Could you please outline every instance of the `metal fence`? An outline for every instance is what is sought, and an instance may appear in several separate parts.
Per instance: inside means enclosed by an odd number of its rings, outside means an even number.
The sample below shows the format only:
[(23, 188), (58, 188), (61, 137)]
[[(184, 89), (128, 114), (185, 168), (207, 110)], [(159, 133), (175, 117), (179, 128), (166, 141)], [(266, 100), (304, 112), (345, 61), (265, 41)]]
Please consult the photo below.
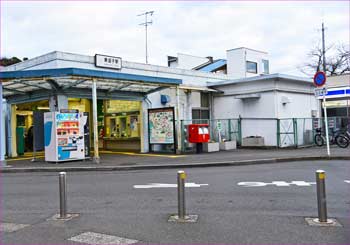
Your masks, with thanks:
[[(191, 152), (195, 151), (195, 144), (188, 142), (187, 127), (190, 124), (208, 124), (209, 126), (210, 139), (212, 142), (229, 141), (237, 141), (237, 145), (245, 147), (249, 139), (260, 139), (261, 144), (256, 146), (284, 148), (287, 147), (302, 147), (314, 145), (314, 139), (316, 132), (316, 128), (321, 128), (324, 133), (324, 118), (285, 118), (281, 119), (273, 118), (233, 118), (235, 119), (187, 120), (181, 120), (181, 126), (182, 152)], [(330, 135), (340, 130), (346, 130), (346, 128), (350, 128), (350, 119), (346, 117), (328, 117), (328, 124)]]

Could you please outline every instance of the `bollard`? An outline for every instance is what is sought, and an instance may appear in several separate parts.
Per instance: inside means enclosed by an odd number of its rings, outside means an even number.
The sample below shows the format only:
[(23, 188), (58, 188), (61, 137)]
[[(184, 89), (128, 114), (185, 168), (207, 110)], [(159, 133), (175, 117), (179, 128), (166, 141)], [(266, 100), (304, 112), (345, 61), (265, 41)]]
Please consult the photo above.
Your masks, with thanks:
[(60, 218), (62, 219), (67, 218), (67, 205), (66, 188), (66, 172), (60, 172), (59, 175), (59, 186), (60, 204)]
[(318, 216), (319, 222), (327, 222), (327, 211), (326, 202), (325, 183), (325, 172), (322, 170), (317, 170), (316, 173), (317, 194), (318, 208)]
[(185, 207), (185, 183), (186, 175), (184, 171), (178, 171), (177, 177), (178, 195), (178, 218), (181, 219), (185, 219), (186, 212)]

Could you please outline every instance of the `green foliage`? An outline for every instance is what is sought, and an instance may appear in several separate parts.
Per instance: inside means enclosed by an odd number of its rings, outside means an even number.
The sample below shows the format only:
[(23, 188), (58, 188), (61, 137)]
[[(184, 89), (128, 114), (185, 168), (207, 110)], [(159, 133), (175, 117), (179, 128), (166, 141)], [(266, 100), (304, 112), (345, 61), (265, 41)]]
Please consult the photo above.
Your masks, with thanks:
[(0, 61), (0, 66), (7, 66), (21, 62), (21, 60), (20, 59), (16, 57), (9, 58), (3, 57), (5, 58), (1, 58)]

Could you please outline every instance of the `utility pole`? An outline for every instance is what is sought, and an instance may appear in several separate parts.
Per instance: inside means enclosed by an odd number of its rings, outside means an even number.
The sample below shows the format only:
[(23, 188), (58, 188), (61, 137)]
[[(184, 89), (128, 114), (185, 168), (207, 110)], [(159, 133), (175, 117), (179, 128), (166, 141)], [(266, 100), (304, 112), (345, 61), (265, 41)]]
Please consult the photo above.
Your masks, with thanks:
[(322, 45), (323, 61), (323, 72), (327, 73), (326, 72), (326, 66), (325, 51), (325, 37), (324, 33), (325, 27), (324, 29), (324, 24), (322, 21)]
[(149, 11), (145, 12), (141, 14), (137, 15), (138, 16), (143, 16), (144, 14), (145, 18), (145, 22), (138, 24), (141, 25), (145, 26), (145, 52), (146, 60), (146, 64), (148, 64), (148, 42), (147, 38), (148, 40), (147, 34), (148, 26), (153, 24), (151, 23), (153, 23), (151, 19), (151, 21), (148, 21), (148, 15), (152, 16), (154, 12), (155, 11)]

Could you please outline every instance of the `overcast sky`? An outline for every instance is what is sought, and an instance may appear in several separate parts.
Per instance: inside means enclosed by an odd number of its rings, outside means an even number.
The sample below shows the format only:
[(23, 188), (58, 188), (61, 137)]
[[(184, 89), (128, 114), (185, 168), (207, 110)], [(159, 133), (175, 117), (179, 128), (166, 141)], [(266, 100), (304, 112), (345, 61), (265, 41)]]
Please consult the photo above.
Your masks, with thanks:
[(326, 33), (326, 44), (339, 43), (350, 44), (349, 23), (349, 1), (328, 1), (286, 2), (279, 1), (257, 2), (220, 1), (210, 2), (188, 2), (182, 1), (160, 2), (121, 2), (117, 1), (99, 2), (90, 2), (79, 1), (75, 2), (57, 1), (37, 2), (1, 1), (1, 56), (11, 57), (16, 56), (20, 58), (27, 57), (32, 58), (55, 50), (90, 55), (97, 53), (119, 56), (128, 61), (145, 62), (145, 33), (144, 28), (138, 24), (145, 20), (137, 15), (145, 11), (155, 11), (152, 17), (153, 25), (149, 27), (149, 64), (166, 65), (166, 56), (181, 53), (218, 58), (226, 58), (226, 50), (242, 46), (269, 52), (270, 58), (270, 73), (277, 72), (298, 75), (302, 75), (297, 68), (306, 61), (306, 54), (308, 50), (316, 45), (321, 39), (321, 24), (323, 19), (327, 28)]

